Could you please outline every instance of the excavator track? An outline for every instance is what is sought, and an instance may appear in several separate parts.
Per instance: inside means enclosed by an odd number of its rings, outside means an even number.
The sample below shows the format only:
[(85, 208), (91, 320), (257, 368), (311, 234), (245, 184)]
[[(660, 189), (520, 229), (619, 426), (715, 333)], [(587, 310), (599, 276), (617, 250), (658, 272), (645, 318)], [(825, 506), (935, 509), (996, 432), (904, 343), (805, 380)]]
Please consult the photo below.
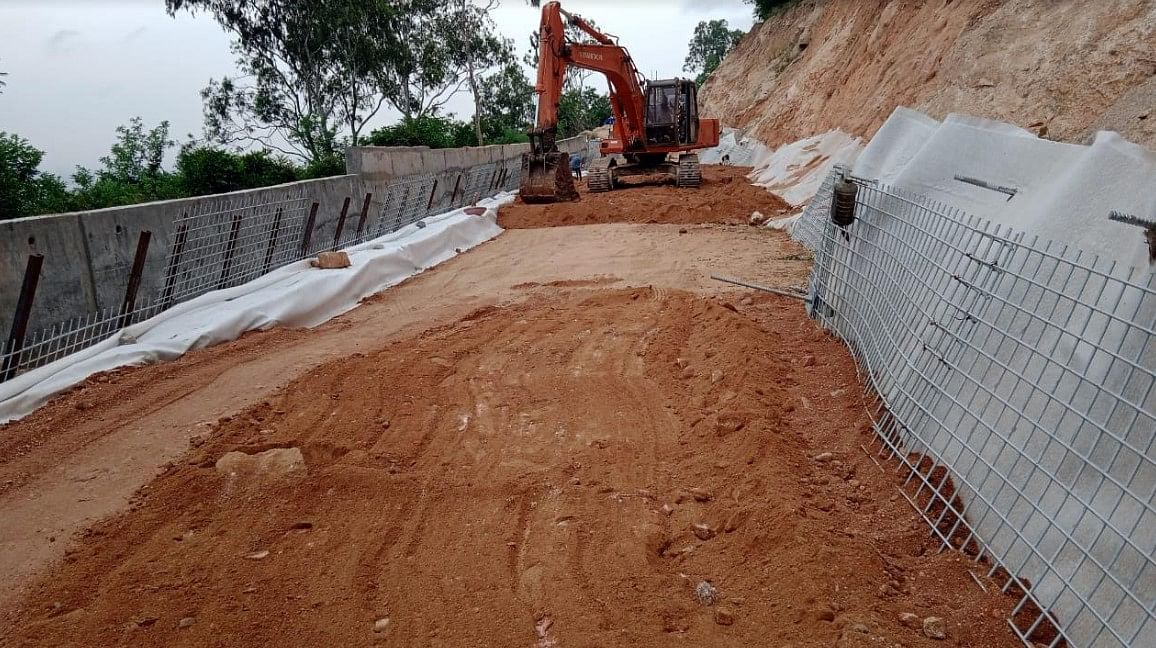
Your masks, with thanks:
[(587, 170), (587, 187), (589, 192), (594, 193), (609, 192), (613, 187), (613, 173), (610, 164), (611, 158), (607, 157), (603, 157), (593, 161)]
[(701, 186), (701, 170), (698, 155), (692, 153), (690, 154), (684, 154), (679, 157), (676, 182), (678, 187), (697, 187)]

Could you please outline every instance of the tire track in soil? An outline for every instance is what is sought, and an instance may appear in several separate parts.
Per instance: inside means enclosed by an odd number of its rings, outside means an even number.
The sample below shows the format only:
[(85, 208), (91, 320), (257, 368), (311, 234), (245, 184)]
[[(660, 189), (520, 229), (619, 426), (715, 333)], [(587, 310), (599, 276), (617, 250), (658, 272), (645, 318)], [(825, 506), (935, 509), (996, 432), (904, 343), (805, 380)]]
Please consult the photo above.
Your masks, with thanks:
[[(369, 353), (322, 364), (268, 400), (220, 423), (214, 435), (142, 490), (131, 510), (100, 523), (0, 626), (0, 645), (256, 646), (261, 645), (527, 646), (548, 639), (561, 647), (705, 645), (936, 645), (894, 621), (902, 610), (946, 617), (960, 645), (1018, 646), (1000, 617), (1014, 604), (1010, 598), (978, 590), (953, 555), (913, 555), (917, 535), (905, 503), (888, 501), (895, 482), (854, 453), (865, 417), (858, 402), (832, 394), (855, 381), (854, 365), (838, 344), (806, 322), (795, 303), (761, 296), (747, 308), (674, 290), (653, 302), (654, 290), (597, 288), (534, 293), (524, 302), (482, 311)], [(215, 460), (229, 450), (301, 446), (308, 465), (299, 473), (234, 482), (213, 470)], [(726, 627), (693, 598), (694, 584), (710, 579), (737, 620)], [(897, 570), (902, 569), (903, 587), (893, 594), (878, 595)], [(810, 458), (824, 448), (837, 454), (840, 465), (818, 464)], [(392, 619), (385, 633), (372, 630), (380, 615)], [(697, 538), (692, 525), (707, 524), (714, 535)], [(815, 410), (791, 409), (805, 393)], [(798, 356), (809, 351), (820, 360), (804, 368)], [(263, 560), (245, 558), (258, 548), (271, 551)], [(179, 619), (192, 615), (194, 626), (179, 629)]]

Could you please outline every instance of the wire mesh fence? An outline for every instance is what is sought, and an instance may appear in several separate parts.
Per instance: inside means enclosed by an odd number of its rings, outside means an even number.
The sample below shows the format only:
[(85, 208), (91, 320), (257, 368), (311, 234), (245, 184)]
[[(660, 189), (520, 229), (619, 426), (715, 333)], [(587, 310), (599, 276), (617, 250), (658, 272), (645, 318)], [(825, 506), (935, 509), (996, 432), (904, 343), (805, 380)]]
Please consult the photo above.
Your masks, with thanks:
[(905, 477), (905, 495), (945, 546), (957, 548), (981, 564), (1008, 591), (1023, 595), (1009, 623), (1026, 645), (1094, 647), (1156, 646), (1156, 335), (1156, 274), (1092, 256), (1065, 244), (1043, 241), (884, 185), (856, 179), (855, 222), (844, 228), (831, 222), (831, 200), (837, 168), (796, 226), (793, 235), (816, 252), (809, 309), (814, 317), (845, 340), (864, 372), (876, 405), (874, 416), (879, 453), (895, 460)]
[(29, 332), (21, 345), (10, 339), (0, 344), (0, 381), (77, 352), (113, 336), (124, 328), (154, 316), (179, 303), (212, 291), (241, 285), (289, 263), (315, 256), (318, 252), (341, 249), (389, 234), (430, 216), (472, 204), (485, 197), (515, 189), (520, 181), (521, 159), (478, 165), (457, 174), (405, 176), (384, 184), (353, 181), (335, 222), (322, 229), (318, 223), (318, 204), (301, 185), (282, 192), (248, 192), (207, 197), (174, 214), (160, 287), (152, 294)]

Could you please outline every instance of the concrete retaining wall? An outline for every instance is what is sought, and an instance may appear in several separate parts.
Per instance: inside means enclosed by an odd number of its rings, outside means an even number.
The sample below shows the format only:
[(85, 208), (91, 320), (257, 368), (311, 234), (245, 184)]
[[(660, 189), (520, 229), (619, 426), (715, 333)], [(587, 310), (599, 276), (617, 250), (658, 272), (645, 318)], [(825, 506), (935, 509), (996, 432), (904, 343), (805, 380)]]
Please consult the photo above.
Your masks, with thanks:
[[(350, 147), (345, 154), (348, 173), (359, 175), (370, 181), (386, 181), (396, 177), (417, 174), (435, 174), (450, 171), (459, 171), (487, 163), (500, 162), (520, 157), (529, 150), (529, 144), (522, 143), (453, 149), (432, 149), (417, 147)], [(558, 141), (559, 149), (568, 153), (587, 155), (587, 140), (583, 136)]]
[[(278, 203), (303, 194), (308, 202), (319, 203), (313, 236), (314, 247), (333, 240), (344, 199), (351, 198), (343, 241), (356, 226), (366, 192), (373, 193), (367, 230), (372, 232), (382, 212), (386, 186), (410, 176), (427, 176), (436, 180), (430, 203), (431, 209), (445, 208), (473, 197), (465, 197), (471, 168), (494, 163), (513, 165), (529, 145), (521, 144), (438, 150), (410, 147), (353, 147), (346, 152), (349, 175), (218, 195), (79, 212), (0, 221), (0, 337), (4, 337), (11, 324), (29, 254), (43, 254), (44, 264), (28, 330), (32, 331), (121, 305), (141, 230), (151, 231), (152, 237), (137, 301), (159, 294), (176, 228), (173, 222), (187, 214), (226, 209), (230, 206)], [(585, 153), (587, 144), (581, 137), (559, 142), (560, 148), (573, 153)]]

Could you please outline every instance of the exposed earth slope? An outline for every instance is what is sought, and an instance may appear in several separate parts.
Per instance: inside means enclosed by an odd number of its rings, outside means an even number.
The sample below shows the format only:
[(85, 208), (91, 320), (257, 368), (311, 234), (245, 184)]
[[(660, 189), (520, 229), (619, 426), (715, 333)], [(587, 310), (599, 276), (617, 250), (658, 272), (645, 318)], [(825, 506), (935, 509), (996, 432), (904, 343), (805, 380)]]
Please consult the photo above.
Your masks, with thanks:
[(897, 105), (909, 106), (939, 118), (955, 111), (1014, 123), (1056, 140), (1084, 142), (1098, 129), (1116, 130), (1132, 141), (1156, 148), (1156, 0), (1045, 1), (1041, 0), (803, 0), (756, 27), (723, 62), (704, 87), (705, 115), (721, 117), (727, 125), (745, 128), (772, 146), (834, 129), (869, 138)]

